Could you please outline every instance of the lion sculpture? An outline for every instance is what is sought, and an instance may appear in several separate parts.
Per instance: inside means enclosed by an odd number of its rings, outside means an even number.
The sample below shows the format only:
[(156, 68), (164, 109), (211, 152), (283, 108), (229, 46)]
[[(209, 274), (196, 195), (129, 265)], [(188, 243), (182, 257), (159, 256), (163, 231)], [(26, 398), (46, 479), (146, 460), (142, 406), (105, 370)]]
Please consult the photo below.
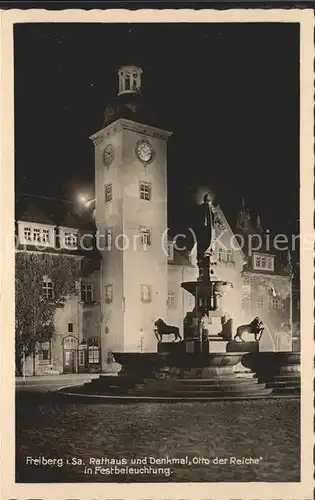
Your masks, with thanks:
[(178, 327), (174, 326), (167, 325), (160, 317), (154, 324), (154, 332), (158, 342), (162, 342), (164, 334), (165, 335), (174, 335), (174, 338), (173, 343), (177, 340), (182, 340), (179, 329)]
[(264, 330), (264, 325), (262, 321), (261, 321), (259, 317), (255, 317), (250, 324), (241, 325), (237, 328), (236, 333), (235, 337), (234, 335), (234, 340), (238, 339), (242, 342), (246, 342), (243, 338), (243, 335), (246, 331), (246, 333), (253, 334), (254, 336), (255, 341), (260, 341)]

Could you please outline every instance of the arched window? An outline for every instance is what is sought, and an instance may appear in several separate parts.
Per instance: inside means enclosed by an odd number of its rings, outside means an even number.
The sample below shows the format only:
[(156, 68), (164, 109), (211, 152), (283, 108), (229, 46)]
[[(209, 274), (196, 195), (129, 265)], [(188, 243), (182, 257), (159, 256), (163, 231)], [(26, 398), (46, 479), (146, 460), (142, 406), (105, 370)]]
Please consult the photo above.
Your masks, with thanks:
[(71, 350), (78, 349), (78, 340), (76, 337), (72, 336), (68, 336), (64, 338), (64, 349), (67, 350)]

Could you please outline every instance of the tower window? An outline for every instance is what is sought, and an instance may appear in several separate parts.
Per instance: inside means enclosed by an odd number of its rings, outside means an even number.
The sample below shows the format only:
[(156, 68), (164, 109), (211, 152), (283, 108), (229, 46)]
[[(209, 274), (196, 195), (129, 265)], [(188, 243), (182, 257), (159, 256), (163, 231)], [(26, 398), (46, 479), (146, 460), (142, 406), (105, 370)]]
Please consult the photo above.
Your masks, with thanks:
[(151, 245), (151, 229), (146, 227), (142, 227), (144, 226), (140, 227), (140, 234), (141, 240), (140, 238), (141, 245), (145, 248), (147, 247), (145, 246)]
[(152, 298), (152, 289), (151, 285), (146, 285), (142, 284), (144, 285), (140, 285), (140, 294), (141, 302), (146, 303), (151, 302)]
[(82, 283), (81, 286), (81, 301), (85, 303), (89, 303), (93, 302), (93, 285), (90, 283)]
[(105, 230), (105, 249), (107, 250), (111, 250), (112, 242), (112, 236), (113, 232), (111, 228), (109, 228)]
[(105, 285), (105, 302), (107, 303), (111, 303), (113, 300), (113, 285), (111, 284), (109, 285)]
[(69, 333), (73, 333), (73, 323), (68, 323), (68, 331)]
[(105, 187), (105, 201), (106, 203), (112, 201), (112, 184), (110, 183), (111, 184), (106, 184)]
[(149, 201), (151, 200), (152, 192), (152, 188), (151, 183), (147, 182), (140, 182), (139, 191), (140, 189), (140, 199)]
[(173, 261), (174, 259), (174, 246), (173, 242), (168, 242), (167, 247), (167, 256), (169, 261)]

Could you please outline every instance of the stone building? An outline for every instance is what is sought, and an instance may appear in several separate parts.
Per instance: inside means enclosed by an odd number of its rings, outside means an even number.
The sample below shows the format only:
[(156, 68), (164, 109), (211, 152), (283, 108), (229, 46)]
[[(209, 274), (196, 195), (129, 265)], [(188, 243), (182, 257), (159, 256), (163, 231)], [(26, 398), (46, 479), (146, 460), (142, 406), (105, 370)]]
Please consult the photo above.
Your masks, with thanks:
[[(141, 69), (134, 66), (125, 66), (119, 70), (119, 94), (106, 109), (103, 127), (91, 137), (95, 150), (95, 206), (94, 217), (87, 211), (77, 211), (67, 202), (42, 198), (17, 196), (16, 217), (17, 252), (53, 255), (58, 259), (71, 258), (79, 262), (80, 274), (72, 294), (67, 297), (65, 307), (57, 309), (55, 317), (55, 334), (50, 342), (39, 345), (35, 358), (27, 361), (27, 373), (43, 373), (93, 371), (104, 370), (114, 350), (149, 352), (156, 350), (156, 341), (153, 331), (153, 324), (159, 317), (182, 330), (185, 313), (193, 308), (192, 297), (180, 287), (182, 281), (196, 280), (197, 274), (195, 250), (179, 250), (174, 240), (169, 240), (167, 225), (167, 142), (171, 132), (159, 128), (141, 106)], [(226, 298), (226, 307), (234, 321), (234, 326), (249, 321), (259, 314), (271, 330), (262, 342), (262, 349), (289, 349), (290, 335), (283, 333), (292, 322), (292, 299), (291, 276), (275, 254), (264, 248), (250, 255), (248, 241), (257, 228), (252, 227), (249, 212), (243, 204), (239, 215), (237, 229), (233, 232), (220, 207), (216, 206), (214, 219), (217, 242), (217, 273), (220, 278), (233, 283), (233, 288)], [(53, 284), (48, 276), (43, 276), (43, 294), (53, 294)], [(245, 245), (235, 237), (235, 232), (244, 236)]]

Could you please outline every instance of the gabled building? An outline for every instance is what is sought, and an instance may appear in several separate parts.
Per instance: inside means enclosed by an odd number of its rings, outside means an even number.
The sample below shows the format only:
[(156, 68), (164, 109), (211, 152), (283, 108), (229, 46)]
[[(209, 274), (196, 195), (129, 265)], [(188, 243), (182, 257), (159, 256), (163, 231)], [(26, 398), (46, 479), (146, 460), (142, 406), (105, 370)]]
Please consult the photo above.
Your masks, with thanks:
[(245, 261), (242, 273), (243, 284), (242, 289), (242, 315), (244, 323), (257, 315), (265, 322), (267, 329), (265, 338), (267, 350), (292, 350), (292, 268), (289, 250), (281, 251), (275, 247), (274, 240), (269, 231), (264, 231), (258, 215), (254, 224), (249, 210), (245, 205), (244, 199), (241, 206), (236, 225), (236, 237), (242, 246), (245, 257)]

